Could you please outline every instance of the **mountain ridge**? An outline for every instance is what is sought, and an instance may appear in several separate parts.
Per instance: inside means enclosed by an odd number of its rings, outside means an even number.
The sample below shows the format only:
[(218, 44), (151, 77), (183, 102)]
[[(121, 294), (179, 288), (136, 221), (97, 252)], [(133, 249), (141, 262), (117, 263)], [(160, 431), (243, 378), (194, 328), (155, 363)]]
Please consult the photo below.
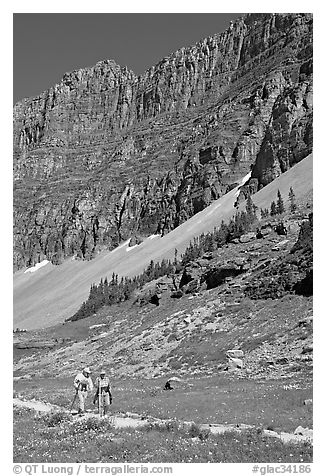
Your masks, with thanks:
[[(70, 255), (88, 260), (104, 249), (112, 249), (131, 236), (138, 242), (153, 233), (166, 234), (232, 188), (233, 184), (253, 167), (253, 176), (249, 189), (255, 191), (310, 153), (312, 148), (311, 31), (312, 16), (308, 14), (250, 14), (234, 22), (225, 32), (199, 41), (196, 45), (179, 49), (137, 77), (129, 70), (114, 63), (118, 70), (112, 71), (112, 61), (104, 60), (93, 67), (67, 73), (62, 82), (27, 103), (16, 105), (14, 130), (15, 222), (15, 243), (14, 264), (16, 269), (48, 259), (57, 265)], [(238, 73), (232, 73), (234, 64), (241, 65)]]

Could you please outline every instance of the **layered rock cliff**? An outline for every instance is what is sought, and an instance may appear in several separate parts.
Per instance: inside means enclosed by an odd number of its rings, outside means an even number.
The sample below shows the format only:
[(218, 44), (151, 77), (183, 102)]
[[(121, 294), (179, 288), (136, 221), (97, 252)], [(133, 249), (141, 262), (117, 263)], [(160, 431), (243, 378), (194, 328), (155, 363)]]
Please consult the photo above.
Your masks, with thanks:
[(111, 61), (102, 61), (91, 67), (65, 74), (61, 82), (35, 98), (20, 101), (14, 108), (14, 240), (14, 264), (16, 268), (32, 265), (46, 258), (57, 264), (70, 255), (88, 259), (104, 248), (113, 248), (121, 241), (131, 237), (136, 241), (152, 233), (166, 233), (226, 192), (252, 168), (252, 178), (239, 199), (245, 198), (250, 191), (265, 185), (311, 152), (312, 148), (312, 16), (308, 14), (249, 14), (237, 20), (223, 33), (204, 39), (192, 47), (182, 48), (139, 76)]

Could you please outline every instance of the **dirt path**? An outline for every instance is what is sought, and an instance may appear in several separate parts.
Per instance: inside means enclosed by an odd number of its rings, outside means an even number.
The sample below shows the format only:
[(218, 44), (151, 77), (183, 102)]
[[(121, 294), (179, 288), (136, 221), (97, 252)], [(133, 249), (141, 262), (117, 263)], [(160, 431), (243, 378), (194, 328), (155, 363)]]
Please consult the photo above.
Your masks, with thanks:
[(22, 400), (18, 398), (13, 398), (13, 405), (17, 407), (24, 408), (32, 409), (36, 411), (37, 412), (45, 412), (43, 413), (59, 410), (60, 408), (53, 405), (33, 400), (27, 401)]
[[(114, 428), (120, 429), (129, 428), (138, 428), (152, 423), (153, 424), (163, 425), (172, 420), (165, 420), (159, 419), (149, 416), (145, 418), (137, 414), (128, 412), (124, 414), (109, 415), (110, 422)], [(270, 430), (263, 430), (263, 435), (281, 439), (284, 443), (291, 442), (308, 442), (313, 443), (313, 430), (305, 429), (301, 432), (297, 429), (295, 433), (288, 433), (282, 432), (278, 433)], [(34, 409), (37, 412), (45, 413), (59, 411), (69, 412), (66, 409), (53, 405), (33, 400), (25, 401), (18, 398), (13, 398), (13, 403), (14, 407)], [(219, 424), (202, 424), (198, 427), (203, 430), (208, 430), (213, 434), (221, 434), (228, 431), (235, 431), (239, 432), (245, 430), (254, 428), (254, 426), (241, 424), (239, 425), (231, 424), (227, 425)], [(95, 418), (99, 418), (98, 413), (88, 412), (79, 419)], [(191, 426), (194, 422), (182, 422), (184, 427)]]

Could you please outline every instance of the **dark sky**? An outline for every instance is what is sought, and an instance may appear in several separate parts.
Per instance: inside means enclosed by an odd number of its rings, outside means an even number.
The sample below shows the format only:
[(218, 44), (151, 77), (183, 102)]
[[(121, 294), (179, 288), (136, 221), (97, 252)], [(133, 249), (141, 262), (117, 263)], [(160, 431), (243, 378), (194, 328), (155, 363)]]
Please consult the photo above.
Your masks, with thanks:
[(167, 55), (181, 47), (191, 45), (205, 37), (222, 31), (228, 27), (230, 21), (242, 15), (235, 13), (182, 13), (178, 14), (164, 13), (153, 14), (129, 13), (80, 14), (52, 13), (16, 13), (14, 17), (14, 56), (13, 60), (14, 90), (14, 103), (25, 97), (35, 96), (59, 81), (65, 72), (92, 65), (102, 59), (113, 59), (122, 66), (126, 65), (138, 75)]

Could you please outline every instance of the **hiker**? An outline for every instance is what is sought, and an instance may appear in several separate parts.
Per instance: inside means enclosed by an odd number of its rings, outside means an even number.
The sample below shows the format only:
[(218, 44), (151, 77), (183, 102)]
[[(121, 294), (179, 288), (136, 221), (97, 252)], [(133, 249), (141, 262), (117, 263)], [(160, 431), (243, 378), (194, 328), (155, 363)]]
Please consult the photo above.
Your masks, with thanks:
[(96, 380), (95, 386), (96, 388), (96, 393), (93, 400), (94, 406), (100, 397), (101, 399), (99, 402), (99, 408), (102, 407), (104, 415), (108, 412), (109, 405), (113, 404), (112, 403), (112, 396), (109, 377), (106, 376), (105, 370), (101, 370), (100, 375)]
[(81, 416), (85, 411), (85, 401), (88, 395), (88, 391), (92, 391), (94, 387), (92, 380), (90, 376), (91, 370), (87, 367), (83, 369), (83, 371), (78, 373), (74, 380), (74, 384), (78, 398), (79, 407), (78, 412)]

